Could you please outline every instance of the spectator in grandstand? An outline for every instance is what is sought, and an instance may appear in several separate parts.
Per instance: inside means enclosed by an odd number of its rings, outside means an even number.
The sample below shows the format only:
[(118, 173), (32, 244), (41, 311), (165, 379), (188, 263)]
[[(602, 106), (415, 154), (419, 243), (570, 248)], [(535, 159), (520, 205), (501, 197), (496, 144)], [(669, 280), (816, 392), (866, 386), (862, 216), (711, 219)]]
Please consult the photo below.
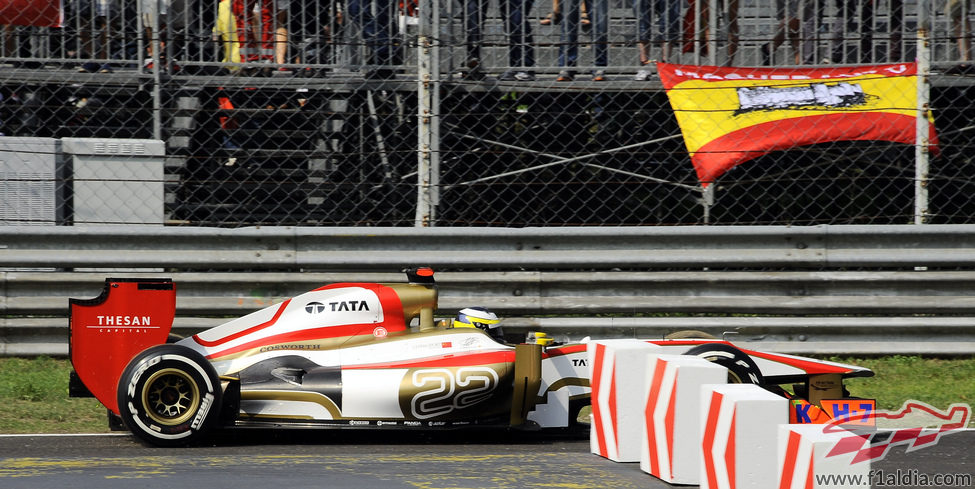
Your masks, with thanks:
[[(237, 33), (236, 22), (231, 5), (231, 0), (220, 0), (218, 4), (217, 13), (217, 18), (212, 31), (212, 38), (220, 47), (221, 62), (225, 63), (241, 63), (242, 61), (240, 50), (240, 44)], [(230, 64), (225, 68), (232, 72), (238, 71), (240, 67)]]
[(402, 64), (402, 46), (392, 31), (394, 27), (393, 19), (397, 17), (397, 2), (384, 2), (380, 0), (347, 0), (347, 14), (353, 24), (357, 25), (360, 31), (368, 53), (364, 64), (368, 66), (364, 76), (368, 79), (388, 79), (395, 78), (396, 72), (394, 66)]
[[(812, 64), (818, 61), (816, 40), (821, 27), (825, 27), (827, 1), (802, 0), (777, 0), (777, 12), (780, 23), (772, 42), (761, 45), (762, 64), (771, 65), (776, 50), (788, 35), (793, 52), (793, 63), (798, 64)], [(834, 0), (834, 18), (829, 57), (823, 62), (846, 63), (867, 63), (874, 62), (873, 26), (874, 0)], [(900, 60), (903, 23), (903, 0), (890, 0), (888, 13), (889, 47), (885, 61)], [(858, 41), (858, 53), (852, 57), (848, 55), (846, 42), (850, 40)]]
[[(684, 45), (682, 51), (686, 53), (693, 52), (696, 44), (702, 55), (706, 55), (709, 49), (708, 44), (708, 36), (710, 28), (710, 0), (690, 0), (683, 24), (684, 28)], [(737, 52), (739, 39), (738, 16), (739, 0), (718, 0), (717, 4), (718, 8), (725, 11), (725, 17), (727, 37), (727, 57), (724, 64), (728, 66), (732, 65)], [(695, 17), (700, 19), (700, 30), (696, 26)]]
[[(634, 9), (637, 21), (638, 35), (638, 46), (640, 67), (635, 76), (635, 80), (642, 81), (650, 79), (651, 75), (650, 66), (653, 62), (651, 56), (651, 40), (660, 44), (660, 61), (666, 62), (669, 58), (672, 47), (680, 38), (680, 19), (681, 0), (634, 0)], [(654, 26), (652, 20), (656, 14), (659, 33), (655, 36), (653, 30)]]
[(72, 22), (78, 22), (80, 30), (79, 34), (80, 42), (78, 57), (87, 60), (78, 68), (79, 72), (90, 73), (109, 73), (114, 70), (108, 61), (109, 57), (110, 31), (119, 31), (119, 21), (120, 7), (117, 0), (71, 0), (65, 6), (67, 11), (65, 16)]
[[(221, 0), (218, 4), (217, 17), (212, 36), (214, 40), (221, 43), (224, 62), (259, 63), (272, 63), (282, 64), (287, 62), (288, 42), (288, 32), (287, 25), (290, 0)], [(248, 66), (244, 72), (253, 74), (286, 75), (294, 74), (291, 69), (284, 67), (274, 69)]]
[[(837, 63), (868, 63), (874, 61), (872, 54), (873, 47), (873, 28), (871, 24), (873, 16), (874, 0), (835, 0), (835, 15), (837, 19), (834, 29), (830, 57), (830, 61)], [(891, 40), (892, 48), (899, 48), (899, 42), (895, 42), (895, 34), (899, 35), (902, 6), (900, 0), (891, 0), (890, 5), (891, 10), (890, 15)], [(859, 46), (858, 57), (848, 57), (846, 50), (846, 40), (859, 40)], [(804, 42), (803, 54), (805, 63), (815, 62), (813, 48), (808, 46)], [(815, 31), (814, 25), (803, 24), (803, 37), (812, 35)], [(824, 15), (825, 1), (816, 15), (816, 21), (820, 22)], [(892, 52), (892, 59), (899, 58), (899, 53)]]
[(888, 25), (890, 33), (890, 40), (887, 61), (894, 62), (902, 60), (902, 47), (904, 24), (904, 17), (903, 0), (890, 0), (888, 4), (890, 10), (889, 15), (890, 19)]
[[(534, 51), (532, 34), (527, 15), (531, 9), (534, 0), (499, 0), (500, 15), (505, 21), (505, 31), (509, 39), (508, 54), (509, 68), (499, 76), (500, 81), (529, 81), (535, 79), (535, 73), (531, 69), (534, 65)], [(467, 70), (462, 76), (467, 79), (476, 80), (484, 78), (481, 63), (482, 25), (487, 15), (488, 0), (466, 0), (467, 52)]]
[(17, 26), (6, 24), (0, 25), (2, 31), (3, 42), (0, 46), (3, 49), (0, 52), (0, 56), (5, 57), (17, 57), (19, 54), (19, 44), (17, 40), (16, 32)]
[[(147, 57), (143, 67), (145, 71), (151, 72), (157, 62), (161, 71), (178, 71), (179, 67), (175, 64), (168, 63), (168, 52), (178, 53), (179, 49), (178, 42), (185, 34), (187, 15), (186, 4), (185, 0), (142, 0), (142, 18), (146, 36), (146, 43)], [(158, 18), (159, 40), (153, 38), (153, 30)], [(158, 40), (159, 56), (154, 56), (154, 50)]]
[[(552, 0), (552, 11), (538, 21), (540, 25), (558, 25), (561, 21), (560, 0)], [(587, 11), (587, 5), (586, 0), (583, 0), (580, 4), (580, 24), (584, 30), (591, 25)]]
[[(24, 57), (33, 58), (37, 53), (32, 51), (32, 41), (46, 35), (46, 28), (8, 24), (1, 24), (0, 29), (2, 32), (3, 41), (0, 45), (0, 57), (7, 57), (11, 58)], [(24, 61), (14, 60), (9, 62), (13, 68), (38, 68), (42, 66), (42, 63), (35, 61)]]
[[(558, 65), (563, 68), (557, 77), (557, 81), (572, 81), (575, 77), (575, 70), (571, 69), (577, 66), (578, 54), (578, 40), (580, 24), (580, 0), (561, 0), (562, 7), (565, 11), (560, 33), (560, 42), (558, 54)], [(608, 0), (589, 0), (589, 15), (593, 26), (591, 31), (593, 51), (593, 59), (595, 68), (592, 73), (592, 81), (603, 81), (607, 79), (605, 68), (608, 64)]]
[(971, 24), (969, 18), (971, 12), (972, 4), (970, 0), (948, 0), (944, 11), (951, 21), (952, 31), (952, 37), (956, 40), (959, 58), (964, 64), (971, 61), (972, 41)]
[[(765, 43), (760, 47), (763, 65), (769, 66), (773, 64), (775, 52), (788, 36), (793, 53), (793, 62), (797, 65), (801, 63), (803, 52), (813, 45), (804, 43), (802, 52), (800, 48), (800, 29), (802, 34), (801, 38), (811, 43), (815, 21), (814, 0), (776, 0), (776, 13), (779, 23), (775, 34), (771, 43)], [(807, 51), (806, 55), (811, 59), (812, 53)], [(805, 23), (800, 20), (805, 18)]]
[[(293, 58), (295, 63), (303, 63), (317, 65), (337, 62), (335, 38), (340, 35), (343, 22), (343, 12), (340, 0), (301, 0), (302, 11), (298, 12), (292, 7), (291, 23), (291, 30), (297, 43), (296, 52)], [(309, 67), (302, 68), (301, 74), (305, 76), (324, 75), (324, 69)]]

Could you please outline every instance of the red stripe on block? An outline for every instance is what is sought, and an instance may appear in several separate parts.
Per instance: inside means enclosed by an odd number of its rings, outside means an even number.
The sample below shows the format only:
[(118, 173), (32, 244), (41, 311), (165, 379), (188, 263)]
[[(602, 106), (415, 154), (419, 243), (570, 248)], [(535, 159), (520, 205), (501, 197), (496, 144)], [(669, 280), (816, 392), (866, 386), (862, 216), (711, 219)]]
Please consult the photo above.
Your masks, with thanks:
[(602, 378), (603, 365), (605, 352), (605, 346), (601, 344), (596, 344), (594, 364), (592, 368), (591, 402), (594, 427), (598, 445), (598, 454), (606, 458), (607, 452), (604, 431), (602, 425), (602, 415), (599, 403), (599, 395)]
[(728, 435), (728, 438), (725, 455), (726, 468), (728, 472), (729, 484), (731, 489), (736, 489), (735, 454), (736, 423), (737, 409), (735, 408), (732, 413), (731, 423)]
[(720, 411), (722, 398), (722, 394), (716, 392), (712, 392), (702, 444), (706, 476), (706, 480), (708, 487), (713, 489), (717, 488), (716, 469), (714, 465), (713, 454), (714, 443), (717, 420)]
[(782, 471), (780, 479), (779, 489), (789, 489), (792, 485), (796, 465), (799, 446), (801, 436), (794, 431), (790, 431), (788, 439)]
[(805, 485), (805, 489), (813, 489), (814, 486), (813, 483), (815, 456), (815, 450), (813, 450), (810, 455), (810, 460), (806, 478)]
[(617, 456), (619, 456), (619, 441), (618, 414), (616, 394), (616, 381), (615, 360), (611, 367), (610, 380), (609, 397), (608, 401), (610, 413), (610, 420), (612, 428), (613, 445), (616, 447)]
[(651, 383), (645, 415), (648, 438), (650, 473), (660, 478), (660, 471), (657, 448), (657, 438), (658, 434), (652, 418), (658, 404), (663, 373), (663, 366), (665, 362), (658, 358), (655, 363), (655, 370)]

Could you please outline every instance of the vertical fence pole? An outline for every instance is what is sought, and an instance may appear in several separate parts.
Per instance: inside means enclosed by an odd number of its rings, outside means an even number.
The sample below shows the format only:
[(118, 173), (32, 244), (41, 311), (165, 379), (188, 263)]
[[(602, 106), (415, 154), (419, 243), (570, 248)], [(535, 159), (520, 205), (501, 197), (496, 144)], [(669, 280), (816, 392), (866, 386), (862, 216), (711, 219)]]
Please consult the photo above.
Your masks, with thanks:
[(437, 36), (439, 32), (439, 9), (438, 0), (420, 0), (418, 7), (419, 23), (418, 50), (418, 94), (418, 170), (417, 203), (415, 222), (415, 227), (431, 227), (435, 225), (437, 205), (439, 201), (439, 138), (440, 130), (439, 105), (440, 72)]
[[(160, 35), (159, 2), (155, 1), (149, 5), (149, 10), (151, 25), (152, 37), (146, 40), (152, 51), (153, 62), (152, 75), (152, 117), (153, 139), (162, 140), (162, 116), (160, 63)], [(145, 34), (146, 30), (143, 24), (144, 18), (141, 8), (144, 2), (137, 2), (137, 14), (138, 18), (137, 25), (138, 33), (137, 37), (141, 39)], [(137, 61), (137, 69), (141, 71), (144, 65), (142, 62), (146, 53), (144, 43), (138, 43), (139, 52), (136, 56)]]
[(703, 208), (703, 214), (702, 216), (703, 224), (707, 225), (711, 223), (711, 211), (713, 207), (715, 199), (715, 190), (716, 184), (712, 182), (707, 187), (703, 188), (702, 195), (700, 201)]
[(930, 69), (930, 51), (929, 10), (932, 3), (928, 0), (920, 0), (917, 5), (918, 10), (917, 41), (917, 109), (915, 143), (915, 199), (914, 224), (924, 224), (929, 214), (928, 200), (929, 158), (929, 126), (928, 113), (930, 97), (929, 73)]

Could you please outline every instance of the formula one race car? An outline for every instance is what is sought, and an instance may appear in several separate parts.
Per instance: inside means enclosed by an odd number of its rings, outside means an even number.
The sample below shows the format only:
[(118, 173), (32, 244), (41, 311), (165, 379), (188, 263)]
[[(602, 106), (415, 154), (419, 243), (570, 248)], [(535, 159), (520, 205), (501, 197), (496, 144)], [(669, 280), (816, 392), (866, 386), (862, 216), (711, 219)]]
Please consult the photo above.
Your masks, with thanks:
[[(481, 426), (513, 427), (526, 429), (579, 427), (579, 411), (589, 404), (590, 392), (586, 342), (557, 344), (543, 333), (529, 333), (529, 341), (516, 345), (504, 343), (498, 317), (481, 307), (464, 308), (456, 319), (436, 321), (437, 290), (431, 269), (408, 270), (408, 284), (346, 283), (327, 285), (183, 339), (169, 337), (175, 314), (175, 284), (169, 279), (107, 279), (101, 296), (88, 300), (70, 299), (71, 396), (94, 396), (132, 432), (147, 443), (163, 446), (184, 445), (198, 440), (215, 427), (436, 429)], [(782, 393), (805, 403), (810, 397), (802, 389), (827, 387), (836, 398), (843, 378), (872, 375), (871, 371), (859, 367), (792, 356), (738, 349), (719, 339), (687, 338), (652, 340), (670, 350), (704, 357), (728, 367), (730, 380), (768, 385), (799, 383), (798, 394)]]

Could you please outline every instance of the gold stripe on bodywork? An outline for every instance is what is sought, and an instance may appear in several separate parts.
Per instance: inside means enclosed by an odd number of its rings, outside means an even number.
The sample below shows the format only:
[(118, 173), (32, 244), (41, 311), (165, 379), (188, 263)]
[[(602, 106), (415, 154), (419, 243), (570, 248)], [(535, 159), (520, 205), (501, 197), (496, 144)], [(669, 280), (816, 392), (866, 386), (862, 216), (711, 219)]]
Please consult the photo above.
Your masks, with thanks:
[[(263, 400), (286, 401), (294, 401), (315, 403), (323, 407), (332, 415), (333, 419), (343, 419), (340, 410), (333, 400), (322, 394), (317, 392), (270, 390), (241, 391), (241, 400)], [(276, 417), (287, 417), (285, 416), (273, 416)]]
[[(539, 404), (545, 404), (547, 401), (547, 394), (569, 386), (590, 387), (589, 379), (577, 377), (570, 377), (566, 378), (563, 378), (549, 385), (545, 392), (541, 393), (536, 402)], [(589, 392), (584, 394), (578, 394), (570, 397), (571, 400), (590, 397)]]

